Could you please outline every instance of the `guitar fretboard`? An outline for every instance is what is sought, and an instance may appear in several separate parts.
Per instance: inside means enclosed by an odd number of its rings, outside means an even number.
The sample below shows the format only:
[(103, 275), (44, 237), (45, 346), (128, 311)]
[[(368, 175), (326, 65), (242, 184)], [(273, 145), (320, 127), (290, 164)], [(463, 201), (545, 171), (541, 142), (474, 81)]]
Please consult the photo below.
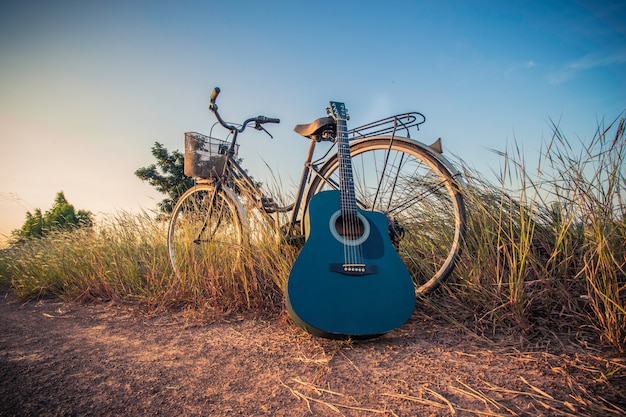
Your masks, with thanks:
[(350, 150), (348, 141), (347, 126), (346, 121), (342, 119), (337, 119), (337, 126), (338, 153), (339, 161), (340, 186), (341, 204), (341, 210), (343, 215), (356, 215), (357, 209), (354, 187)]
[(342, 228), (342, 234), (344, 241), (344, 273), (354, 273), (363, 274), (365, 273), (361, 243), (359, 239), (363, 236), (365, 226), (358, 217), (358, 213), (355, 194), (355, 190), (347, 128), (347, 115), (344, 103), (331, 102), (331, 109), (337, 125), (337, 133), (338, 155), (339, 160), (340, 204)]

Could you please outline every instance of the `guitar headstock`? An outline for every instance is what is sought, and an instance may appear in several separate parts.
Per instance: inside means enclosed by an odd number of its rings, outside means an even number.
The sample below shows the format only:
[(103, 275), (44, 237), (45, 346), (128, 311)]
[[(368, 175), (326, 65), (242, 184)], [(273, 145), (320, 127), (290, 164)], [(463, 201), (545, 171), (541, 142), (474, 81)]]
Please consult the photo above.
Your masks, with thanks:
[(330, 106), (327, 111), (330, 116), (337, 121), (339, 120), (343, 120), (345, 121), (350, 119), (347, 113), (347, 110), (344, 103), (340, 102), (331, 101)]

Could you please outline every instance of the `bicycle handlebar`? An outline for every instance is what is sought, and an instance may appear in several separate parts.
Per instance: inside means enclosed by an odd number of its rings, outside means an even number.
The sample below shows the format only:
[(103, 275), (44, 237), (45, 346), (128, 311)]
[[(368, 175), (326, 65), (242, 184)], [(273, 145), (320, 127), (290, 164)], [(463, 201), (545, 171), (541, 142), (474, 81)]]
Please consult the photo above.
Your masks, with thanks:
[(215, 87), (211, 94), (210, 98), (210, 102), (214, 104), (220, 92), (221, 91), (219, 87)]
[(271, 118), (261, 115), (245, 120), (239, 128), (233, 125), (228, 124), (223, 120), (218, 111), (218, 107), (216, 103), (216, 100), (220, 92), (221, 91), (219, 87), (215, 87), (212, 92), (210, 96), (210, 101), (209, 108), (215, 115), (219, 123), (225, 128), (233, 132), (238, 132), (240, 133), (244, 131), (248, 124), (255, 122), (255, 129), (260, 130), (264, 130), (260, 125), (267, 123), (280, 123), (280, 119), (276, 118)]

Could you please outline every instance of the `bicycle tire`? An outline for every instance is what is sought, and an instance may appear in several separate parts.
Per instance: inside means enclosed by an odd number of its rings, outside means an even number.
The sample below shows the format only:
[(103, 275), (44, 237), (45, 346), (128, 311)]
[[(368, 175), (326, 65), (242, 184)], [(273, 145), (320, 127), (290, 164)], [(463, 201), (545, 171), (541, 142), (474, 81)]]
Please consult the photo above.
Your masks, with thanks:
[[(400, 230), (395, 226), (392, 234), (392, 224), (403, 229), (402, 238), (394, 244), (413, 279), (417, 296), (429, 294), (449, 277), (460, 255), (466, 227), (466, 210), (462, 193), (463, 185), (460, 175), (442, 155), (430, 147), (411, 139), (387, 136), (378, 136), (351, 142), (350, 147), (356, 198), (361, 209), (383, 212), (390, 221), (390, 237), (398, 239)], [(315, 193), (325, 190), (338, 188), (339, 159), (336, 153), (319, 168), (319, 174), (313, 179), (305, 200), (306, 207)], [(303, 227), (307, 228), (305, 220)]]
[(168, 231), (168, 251), (172, 268), (179, 279), (201, 279), (211, 275), (217, 266), (230, 261), (236, 262), (239, 251), (246, 241), (246, 230), (247, 220), (245, 212), (238, 199), (230, 189), (224, 186), (217, 187), (211, 183), (199, 183), (185, 192), (180, 198), (173, 209)]

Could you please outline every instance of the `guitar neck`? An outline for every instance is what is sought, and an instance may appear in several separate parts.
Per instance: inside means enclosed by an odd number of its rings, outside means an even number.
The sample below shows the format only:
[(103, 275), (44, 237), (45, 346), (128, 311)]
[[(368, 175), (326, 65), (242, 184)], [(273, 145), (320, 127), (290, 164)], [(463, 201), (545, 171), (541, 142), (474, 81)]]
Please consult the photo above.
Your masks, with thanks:
[(345, 119), (337, 119), (337, 136), (338, 148), (339, 166), (340, 184), (341, 208), (342, 214), (349, 215), (355, 215), (357, 211), (356, 199), (355, 195), (350, 150), (348, 141), (347, 124)]

